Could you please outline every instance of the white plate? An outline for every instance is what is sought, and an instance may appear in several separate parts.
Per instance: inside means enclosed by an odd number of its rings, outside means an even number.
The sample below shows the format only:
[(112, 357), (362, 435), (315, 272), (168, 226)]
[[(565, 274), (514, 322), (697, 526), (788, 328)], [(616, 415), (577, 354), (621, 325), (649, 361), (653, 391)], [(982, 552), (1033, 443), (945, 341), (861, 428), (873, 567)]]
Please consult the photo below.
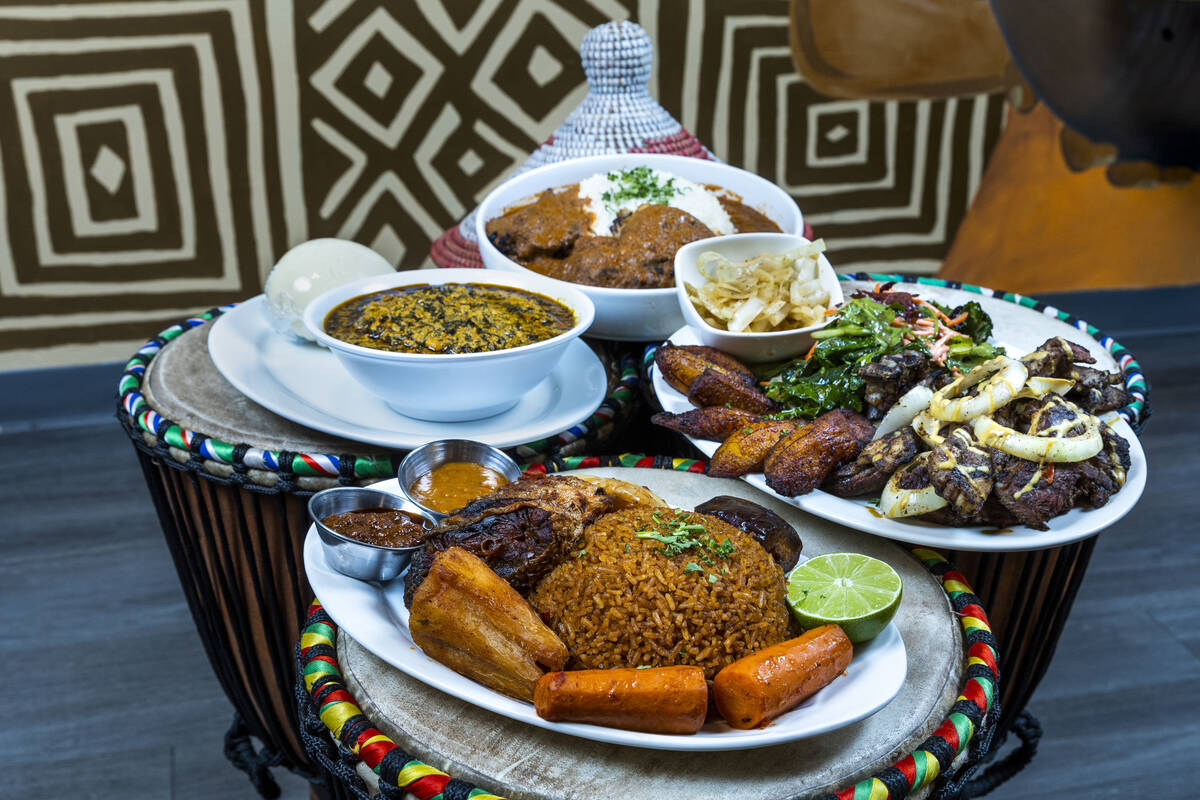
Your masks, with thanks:
[[(818, 490), (793, 498), (780, 495), (767, 486), (763, 473), (753, 473), (743, 477), (748, 483), (798, 508), (855, 529), (912, 544), (963, 551), (1026, 551), (1061, 546), (1092, 536), (1118, 521), (1132, 509), (1144, 490), (1147, 473), (1146, 457), (1137, 437), (1126, 421), (1119, 419), (1111, 427), (1129, 442), (1131, 463), (1125, 485), (1102, 508), (1091, 510), (1076, 508), (1048, 521), (1048, 532), (1016, 525), (999, 534), (995, 526), (954, 528), (916, 520), (878, 518), (867, 499), (843, 498)], [(1087, 348), (1097, 361), (1096, 368), (1114, 372), (1119, 368), (1109, 352), (1100, 343), (1083, 332), (1056, 319), (1009, 302), (961, 290), (923, 285), (897, 285), (899, 291), (911, 291), (953, 306), (975, 299), (994, 320), (993, 338), (1011, 354), (1025, 355), (1053, 336), (1062, 336)], [(651, 370), (653, 388), (665, 412), (680, 413), (694, 408), (685, 396), (667, 384), (655, 366)], [(677, 345), (701, 344), (696, 332), (686, 325), (669, 337)], [(696, 439), (688, 439), (709, 458), (721, 444)], [(847, 297), (857, 288), (870, 288), (869, 284), (851, 281), (844, 286)]]
[(531, 389), (513, 408), (489, 418), (459, 422), (435, 422), (419, 420), (399, 414), (354, 381), (330, 351), (317, 345), (277, 334), (266, 318), (265, 296), (257, 295), (215, 320), (209, 338), (209, 352), (217, 368), (232, 385), (259, 405), (302, 425), (345, 438), (397, 449), (412, 449), (433, 440), (447, 438), (475, 439), (497, 447), (509, 447), (553, 436), (587, 419), (601, 405), (607, 390), (607, 374), (601, 361), (582, 340), (573, 341), (551, 375)]
[[(845, 674), (799, 706), (758, 730), (734, 730), (723, 722), (710, 722), (695, 736), (644, 733), (577, 723), (551, 723), (538, 716), (531, 704), (507, 697), (455, 672), (425, 655), (413, 642), (408, 631), (408, 612), (403, 603), (404, 586), (402, 577), (380, 587), (340, 575), (327, 564), (316, 530), (310, 526), (304, 547), (304, 563), (309, 584), (333, 620), (353, 638), (377, 656), (411, 676), (435, 688), (499, 714), (539, 727), (593, 740), (653, 749), (700, 751), (748, 749), (810, 737), (852, 724), (882, 709), (899, 692), (907, 673), (907, 655), (897, 626), (892, 622), (875, 639), (855, 647), (854, 657)], [(400, 493), (395, 479), (374, 484), (374, 488)]]

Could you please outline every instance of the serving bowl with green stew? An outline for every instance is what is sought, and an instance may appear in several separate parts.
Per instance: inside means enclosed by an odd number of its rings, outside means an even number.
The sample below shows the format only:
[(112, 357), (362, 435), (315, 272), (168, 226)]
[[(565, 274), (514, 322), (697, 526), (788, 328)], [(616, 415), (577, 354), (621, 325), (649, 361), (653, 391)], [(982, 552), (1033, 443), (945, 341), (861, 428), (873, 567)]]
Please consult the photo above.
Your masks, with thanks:
[(479, 419), (503, 412), (551, 373), (572, 341), (586, 331), (594, 319), (594, 307), (585, 294), (567, 284), (532, 274), (504, 273), (474, 269), (441, 269), (413, 271), (362, 279), (328, 291), (311, 302), (304, 313), (304, 324), (319, 345), (327, 346), (353, 379), (398, 413), (435, 422)]

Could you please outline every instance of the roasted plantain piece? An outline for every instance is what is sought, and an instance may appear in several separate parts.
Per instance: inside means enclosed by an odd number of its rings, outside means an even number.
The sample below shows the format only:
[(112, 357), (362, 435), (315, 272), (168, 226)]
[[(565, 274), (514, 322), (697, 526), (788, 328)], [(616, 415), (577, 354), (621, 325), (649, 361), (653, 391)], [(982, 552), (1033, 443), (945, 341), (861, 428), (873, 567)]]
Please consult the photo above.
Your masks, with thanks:
[(716, 477), (737, 477), (761, 469), (765, 457), (781, 438), (795, 431), (800, 423), (790, 420), (766, 420), (755, 423), (751, 423), (731, 434), (714, 453), (709, 462), (708, 475)]
[(791, 497), (808, 493), (821, 484), (830, 471), (842, 463), (856, 457), (865, 444), (871, 440), (874, 428), (866, 418), (856, 412), (837, 409), (821, 415), (779, 441), (764, 458), (764, 471), (768, 486), (780, 494)]
[(651, 416), (651, 423), (676, 431), (693, 438), (722, 442), (733, 433), (749, 424), (761, 420), (759, 415), (737, 408), (721, 406), (699, 408), (677, 414), (662, 412)]
[(481, 559), (460, 547), (452, 547), (437, 554), (425, 578), (417, 590), (410, 611), (409, 627), (413, 640), (427, 655), (457, 672), (510, 696), (532, 701), (535, 682), (545, 671), (563, 670), (568, 656), (567, 648), (524, 599), (505, 581), (494, 573)]
[(742, 383), (739, 378), (713, 368), (704, 370), (691, 384), (688, 393), (688, 400), (698, 407), (717, 406), (727, 406), (737, 408), (757, 414), (764, 414), (778, 410), (779, 405), (765, 396), (755, 385)]
[(655, 355), (655, 363), (667, 383), (683, 394), (688, 394), (692, 384), (705, 370), (712, 369), (727, 375), (737, 383), (754, 386), (756, 379), (752, 371), (734, 358), (714, 348), (696, 345), (686, 345), (678, 346), (667, 343), (658, 348)]

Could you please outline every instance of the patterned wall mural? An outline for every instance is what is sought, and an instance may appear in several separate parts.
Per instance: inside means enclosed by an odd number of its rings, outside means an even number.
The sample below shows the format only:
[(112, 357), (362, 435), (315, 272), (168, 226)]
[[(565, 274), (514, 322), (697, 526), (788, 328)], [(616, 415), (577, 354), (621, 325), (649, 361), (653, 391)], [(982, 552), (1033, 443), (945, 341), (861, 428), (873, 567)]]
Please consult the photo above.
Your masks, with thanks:
[(647, 29), (658, 48), (650, 92), (720, 158), (755, 171), (787, 188), (830, 248), (830, 260), (840, 268), (935, 269), (967, 207), (1002, 122), (1002, 98), (978, 96), (938, 101), (840, 101), (816, 94), (797, 76), (789, 55), (786, 0), (686, 2), (682, 0), (459, 0), (444, 3), (431, 0), (189, 0), (52, 4), (0, 2), (0, 369), (124, 359), (146, 337), (195, 311), (252, 296), (278, 255), (297, 242), (319, 236), (355, 238), (406, 268), (424, 264), (431, 240), (457, 221), (552, 131), (586, 91), (576, 48), (588, 28), (611, 19), (633, 18)]

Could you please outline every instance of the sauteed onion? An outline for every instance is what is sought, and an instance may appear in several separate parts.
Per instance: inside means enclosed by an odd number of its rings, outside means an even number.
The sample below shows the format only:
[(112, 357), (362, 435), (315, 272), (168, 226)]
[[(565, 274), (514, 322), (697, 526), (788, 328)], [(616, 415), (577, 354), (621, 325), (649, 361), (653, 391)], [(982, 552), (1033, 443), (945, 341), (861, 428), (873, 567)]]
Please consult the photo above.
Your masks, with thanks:
[[(929, 405), (929, 411), (936, 419), (952, 422), (969, 421), (993, 412), (1011, 401), (1024, 385), (1028, 377), (1028, 370), (1020, 361), (1006, 356), (1001, 356), (987, 361), (934, 394)], [(971, 395), (968, 390), (983, 382), (979, 390)]]

